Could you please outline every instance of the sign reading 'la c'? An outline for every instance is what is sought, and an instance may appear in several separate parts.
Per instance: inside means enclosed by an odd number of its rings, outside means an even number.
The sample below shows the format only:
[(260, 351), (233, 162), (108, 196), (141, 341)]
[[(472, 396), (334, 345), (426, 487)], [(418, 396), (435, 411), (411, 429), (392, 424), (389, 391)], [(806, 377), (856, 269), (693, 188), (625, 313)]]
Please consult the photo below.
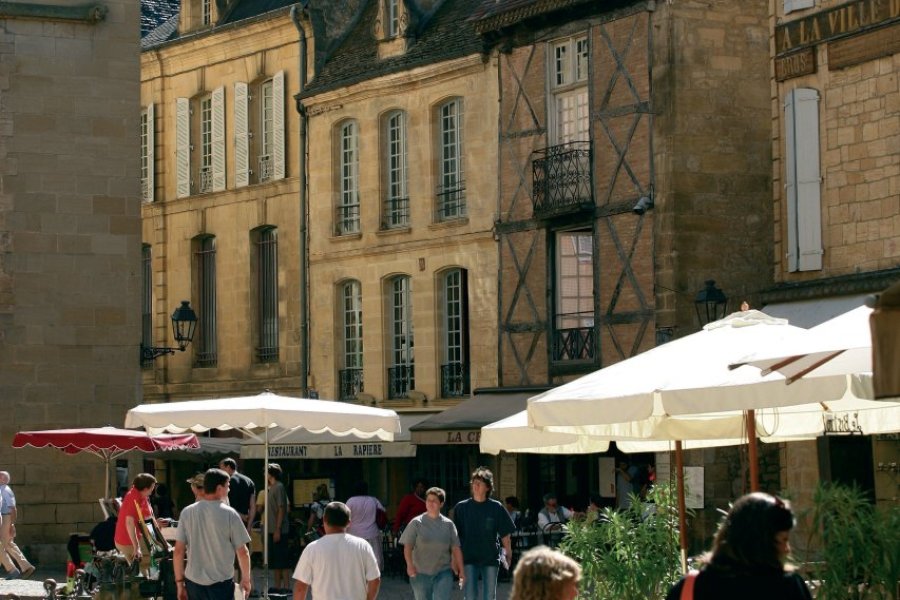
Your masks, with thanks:
[(856, 0), (846, 4), (777, 26), (775, 31), (776, 41), (776, 54), (780, 56), (802, 48), (807, 47), (838, 38), (855, 34), (896, 21), (900, 21), (900, 0)]

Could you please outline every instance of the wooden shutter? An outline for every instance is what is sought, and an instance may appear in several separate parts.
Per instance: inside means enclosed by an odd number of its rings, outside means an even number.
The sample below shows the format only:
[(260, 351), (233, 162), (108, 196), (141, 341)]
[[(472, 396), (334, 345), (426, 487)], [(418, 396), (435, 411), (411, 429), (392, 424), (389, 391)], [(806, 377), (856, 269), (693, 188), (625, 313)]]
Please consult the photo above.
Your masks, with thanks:
[(808, 8), (812, 8), (815, 4), (815, 0), (784, 0), (783, 5), (783, 11), (785, 15), (793, 11)]
[(242, 82), (234, 83), (234, 100), (235, 154), (235, 187), (243, 187), (249, 185), (250, 166), (249, 161), (249, 124), (248, 120), (249, 106), (248, 85)]
[(816, 90), (808, 88), (798, 88), (787, 93), (785, 107), (785, 194), (787, 206), (788, 245), (787, 249), (788, 271), (820, 270), (822, 266), (822, 238), (820, 153), (819, 140), (819, 95)]
[(190, 180), (190, 100), (186, 98), (176, 98), (176, 198), (183, 198), (189, 196), (191, 191)]
[(225, 143), (225, 98), (224, 87), (218, 87), (212, 93), (212, 190), (216, 192), (225, 190), (226, 186)]
[(146, 158), (147, 162), (147, 186), (148, 194), (145, 200), (152, 203), (155, 199), (155, 117), (154, 104), (150, 103), (146, 109), (147, 133), (146, 143), (147, 145), (147, 154)]
[(273, 179), (284, 179), (286, 174), (285, 161), (285, 107), (284, 98), (285, 90), (284, 71), (280, 71), (273, 76), (272, 95), (273, 121)]

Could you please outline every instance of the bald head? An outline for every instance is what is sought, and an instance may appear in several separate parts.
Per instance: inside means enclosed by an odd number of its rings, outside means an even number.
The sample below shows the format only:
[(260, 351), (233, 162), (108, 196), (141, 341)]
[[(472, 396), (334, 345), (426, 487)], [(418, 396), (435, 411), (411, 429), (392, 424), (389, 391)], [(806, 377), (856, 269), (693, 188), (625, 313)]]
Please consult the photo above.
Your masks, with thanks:
[(11, 478), (9, 472), (5, 471), (0, 471), (0, 485), (10, 484)]

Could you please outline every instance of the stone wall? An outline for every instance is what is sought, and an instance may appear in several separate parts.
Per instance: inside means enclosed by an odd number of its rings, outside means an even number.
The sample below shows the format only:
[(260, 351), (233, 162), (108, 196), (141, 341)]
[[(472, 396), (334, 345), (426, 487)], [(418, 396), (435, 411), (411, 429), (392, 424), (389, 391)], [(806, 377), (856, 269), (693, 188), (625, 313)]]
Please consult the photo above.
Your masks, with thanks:
[(139, 125), (139, 3), (133, 0), (105, 0), (108, 13), (98, 24), (5, 18), (0, 29), (0, 411), (0, 469), (9, 470), (20, 507), (18, 541), (40, 562), (61, 560), (69, 533), (93, 526), (101, 518), (97, 499), (103, 496), (103, 465), (95, 456), (67, 456), (53, 449), (11, 449), (12, 436), (19, 430), (108, 425), (122, 426), (126, 410), (139, 401), (140, 280)]
[[(173, 346), (170, 316), (182, 300), (192, 300), (194, 311), (201, 312), (192, 278), (194, 271), (195, 236), (204, 234), (216, 236), (217, 358), (215, 367), (195, 368), (194, 344), (186, 352), (158, 359), (144, 373), (144, 397), (148, 402), (166, 398), (186, 399), (257, 393), (269, 388), (287, 394), (300, 391), (299, 238), (298, 117), (292, 97), (299, 91), (299, 33), (285, 11), (238, 27), (196, 36), (141, 53), (141, 106), (154, 105), (156, 187), (153, 202), (142, 204), (143, 242), (151, 246), (153, 281), (153, 331), (155, 346)], [(284, 71), (285, 178), (235, 188), (235, 151), (234, 84), (258, 82)], [(224, 191), (200, 194), (195, 186), (192, 196), (176, 198), (176, 100), (208, 93), (221, 86), (225, 91), (226, 184)], [(278, 362), (260, 364), (255, 355), (255, 269), (251, 263), (251, 230), (264, 225), (277, 228), (278, 278)], [(251, 103), (249, 119), (258, 119), (257, 103)], [(251, 169), (257, 171), (256, 155), (251, 149)], [(197, 164), (192, 164), (196, 181)]]
[[(834, 70), (829, 67), (829, 43), (820, 43), (813, 47), (817, 65), (816, 72), (780, 82), (772, 80), (771, 109), (773, 125), (773, 189), (775, 221), (775, 277), (777, 281), (794, 282), (893, 268), (900, 263), (900, 111), (900, 84), (898, 78), (898, 54), (890, 55)], [(823, 266), (822, 270), (788, 273), (785, 257), (786, 215), (784, 196), (784, 101), (788, 91), (801, 87), (817, 89), (820, 95), (819, 114)], [(778, 3), (773, 19), (789, 20), (799, 18), (843, 4), (842, 0), (824, 0), (812, 11), (801, 11), (784, 16)]]
[[(391, 408), (455, 403), (458, 399), (440, 397), (440, 375), (443, 321), (440, 274), (453, 267), (468, 270), (469, 345), (472, 389), (497, 385), (496, 337), (497, 253), (492, 228), (496, 211), (496, 185), (495, 154), (497, 130), (496, 64), (474, 55), (379, 77), (303, 100), (309, 113), (310, 159), (310, 242), (311, 384), (324, 398), (339, 396), (338, 371), (342, 364), (340, 283), (353, 279), (361, 284), (364, 358), (363, 372), (365, 392), (380, 403), (387, 398), (387, 368), (391, 366), (388, 279), (401, 274), (411, 277), (416, 390), (425, 398), (390, 401)], [(462, 98), (466, 217), (442, 222), (434, 218), (438, 172), (437, 107), (452, 97)], [(381, 225), (384, 190), (384, 116), (398, 108), (407, 114), (409, 226), (384, 230)], [(335, 216), (338, 183), (336, 138), (341, 122), (355, 118), (359, 133), (359, 169), (360, 233), (335, 235)]]

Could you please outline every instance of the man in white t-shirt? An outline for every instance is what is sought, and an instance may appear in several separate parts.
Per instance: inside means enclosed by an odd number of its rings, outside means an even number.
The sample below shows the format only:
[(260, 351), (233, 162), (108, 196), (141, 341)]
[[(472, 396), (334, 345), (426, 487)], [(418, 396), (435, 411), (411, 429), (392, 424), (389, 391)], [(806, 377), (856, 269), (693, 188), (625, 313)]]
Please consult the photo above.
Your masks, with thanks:
[(324, 536), (308, 545), (301, 555), (293, 575), (294, 583), (293, 599), (304, 600), (311, 586), (313, 598), (340, 600), (374, 600), (378, 593), (381, 579), (375, 555), (370, 545), (363, 539), (345, 532), (351, 518), (351, 511), (343, 502), (331, 502), (324, 508)]

